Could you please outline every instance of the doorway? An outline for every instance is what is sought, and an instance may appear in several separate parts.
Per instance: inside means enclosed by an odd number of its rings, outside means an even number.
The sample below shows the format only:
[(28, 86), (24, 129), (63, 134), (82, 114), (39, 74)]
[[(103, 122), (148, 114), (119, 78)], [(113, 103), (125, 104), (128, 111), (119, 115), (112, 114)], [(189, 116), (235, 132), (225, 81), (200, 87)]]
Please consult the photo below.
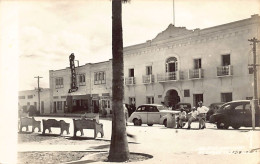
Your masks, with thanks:
[(164, 102), (166, 106), (170, 107), (175, 106), (179, 101), (180, 103), (180, 96), (179, 96), (177, 91), (173, 89), (172, 90), (168, 90), (166, 93), (166, 95), (164, 99)]
[(198, 108), (196, 107), (198, 107), (198, 102), (201, 101), (203, 102), (203, 94), (194, 94), (193, 97), (193, 103), (194, 107)]

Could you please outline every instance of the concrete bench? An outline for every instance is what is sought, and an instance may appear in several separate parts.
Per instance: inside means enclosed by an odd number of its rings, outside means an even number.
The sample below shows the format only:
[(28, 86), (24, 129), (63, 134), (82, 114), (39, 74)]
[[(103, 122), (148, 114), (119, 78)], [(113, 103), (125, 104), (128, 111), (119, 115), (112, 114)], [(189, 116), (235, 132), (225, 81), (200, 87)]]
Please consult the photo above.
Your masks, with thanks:
[(74, 129), (74, 133), (73, 137), (77, 137), (76, 136), (77, 131), (80, 131), (81, 132), (81, 136), (83, 136), (84, 135), (83, 130), (84, 129), (93, 129), (94, 131), (94, 138), (96, 138), (98, 133), (101, 133), (101, 137), (105, 136), (104, 135), (103, 128), (103, 124), (99, 123), (97, 123), (96, 119), (73, 119)]
[(50, 134), (52, 132), (51, 129), (53, 127), (62, 129), (61, 130), (60, 134), (61, 136), (66, 129), (68, 135), (69, 133), (70, 135), (69, 131), (70, 123), (67, 123), (63, 120), (58, 121), (54, 119), (50, 119), (46, 120), (43, 119), (43, 130), (42, 135), (43, 133), (44, 135), (47, 128)]
[(19, 123), (20, 121), (20, 126), (19, 131), (22, 132), (22, 128), (25, 127), (26, 127), (26, 131), (28, 131), (28, 126), (32, 126), (32, 132), (34, 132), (35, 128), (38, 128), (38, 132), (41, 132), (41, 121), (36, 121), (34, 117), (20, 117)]

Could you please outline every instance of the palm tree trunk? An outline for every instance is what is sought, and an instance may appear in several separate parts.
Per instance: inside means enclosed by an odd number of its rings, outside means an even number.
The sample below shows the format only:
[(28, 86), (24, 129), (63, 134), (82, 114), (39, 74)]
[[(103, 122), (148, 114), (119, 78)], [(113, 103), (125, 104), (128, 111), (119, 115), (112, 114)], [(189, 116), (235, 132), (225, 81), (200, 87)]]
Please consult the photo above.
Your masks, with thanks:
[(124, 88), (123, 57), (123, 46), (122, 23), (122, 0), (112, 0), (112, 52), (113, 56), (112, 65), (113, 74), (112, 93), (112, 107), (113, 111), (112, 120), (112, 131), (110, 147), (109, 153), (108, 160), (112, 162), (121, 162), (129, 160), (129, 151), (126, 132), (126, 124), (124, 112), (123, 108)]

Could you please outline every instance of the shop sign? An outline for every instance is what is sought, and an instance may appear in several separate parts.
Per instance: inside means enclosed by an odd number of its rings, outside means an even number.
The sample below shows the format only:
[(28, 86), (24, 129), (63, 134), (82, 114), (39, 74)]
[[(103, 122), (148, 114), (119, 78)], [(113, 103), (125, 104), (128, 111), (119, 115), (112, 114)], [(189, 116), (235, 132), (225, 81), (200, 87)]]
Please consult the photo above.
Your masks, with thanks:
[(71, 85), (71, 89), (69, 89), (68, 93), (75, 92), (79, 89), (78, 88), (76, 84), (76, 74), (74, 60), (75, 57), (73, 52), (69, 57), (70, 62), (71, 76), (71, 81), (72, 81)]

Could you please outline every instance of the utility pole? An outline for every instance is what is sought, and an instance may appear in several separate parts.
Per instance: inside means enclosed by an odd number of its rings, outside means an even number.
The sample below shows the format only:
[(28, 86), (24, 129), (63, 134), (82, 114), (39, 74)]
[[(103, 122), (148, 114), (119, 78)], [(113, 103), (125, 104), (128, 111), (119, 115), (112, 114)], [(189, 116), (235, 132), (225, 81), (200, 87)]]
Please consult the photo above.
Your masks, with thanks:
[(39, 84), (39, 79), (43, 77), (38, 76), (33, 78), (37, 78), (38, 88), (37, 87), (38, 97), (38, 111), (41, 112), (40, 109), (40, 94), (41, 90)]
[(254, 131), (255, 129), (255, 111), (258, 110), (258, 102), (257, 85), (257, 67), (255, 66), (260, 66), (256, 64), (256, 45), (259, 41), (254, 37), (253, 39), (250, 39), (247, 41), (252, 42), (253, 46), (253, 64), (249, 66), (252, 66), (253, 68), (254, 84), (253, 83), (254, 87), (254, 91), (253, 98), (251, 102), (252, 110), (252, 127)]

